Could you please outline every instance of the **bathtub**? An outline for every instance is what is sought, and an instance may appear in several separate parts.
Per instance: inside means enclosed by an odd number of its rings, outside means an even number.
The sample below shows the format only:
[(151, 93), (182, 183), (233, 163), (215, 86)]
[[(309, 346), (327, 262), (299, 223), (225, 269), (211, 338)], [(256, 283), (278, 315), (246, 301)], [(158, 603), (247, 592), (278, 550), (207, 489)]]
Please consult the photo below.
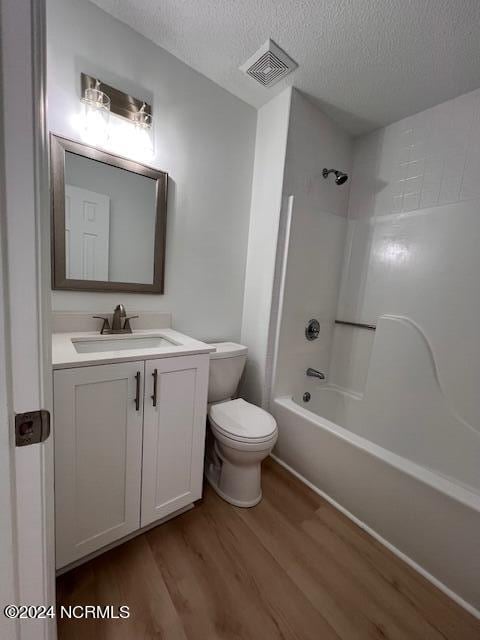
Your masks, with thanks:
[[(442, 466), (442, 459), (430, 461), (427, 448), (398, 453), (394, 437), (385, 430), (384, 442), (362, 414), (362, 398), (335, 387), (325, 386), (312, 393), (310, 402), (303, 402), (301, 398), (279, 397), (272, 400), (270, 409), (278, 422), (279, 438), (273, 457), (307, 484), (473, 614), (480, 618), (480, 493), (463, 478), (454, 481)], [(470, 481), (473, 472), (465, 478)]]

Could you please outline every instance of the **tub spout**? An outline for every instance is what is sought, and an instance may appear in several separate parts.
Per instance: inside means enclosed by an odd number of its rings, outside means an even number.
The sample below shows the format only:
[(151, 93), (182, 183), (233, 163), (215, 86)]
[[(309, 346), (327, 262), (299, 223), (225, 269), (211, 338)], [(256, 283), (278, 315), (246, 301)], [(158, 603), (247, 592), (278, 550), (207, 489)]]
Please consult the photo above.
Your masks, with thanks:
[(306, 371), (306, 375), (310, 377), (314, 377), (319, 379), (321, 380), (325, 380), (325, 376), (323, 372), (317, 370), (309, 367)]

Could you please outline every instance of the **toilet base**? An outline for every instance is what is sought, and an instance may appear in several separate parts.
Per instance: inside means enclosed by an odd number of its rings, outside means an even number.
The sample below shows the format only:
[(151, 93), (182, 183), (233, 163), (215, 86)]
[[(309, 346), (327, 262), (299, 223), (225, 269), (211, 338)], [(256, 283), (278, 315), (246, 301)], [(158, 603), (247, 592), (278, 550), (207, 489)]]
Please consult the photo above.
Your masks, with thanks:
[(205, 456), (205, 475), (207, 480), (217, 494), (227, 502), (237, 507), (248, 508), (256, 505), (262, 500), (261, 477), (261, 464), (271, 451), (276, 440), (276, 433), (270, 441), (263, 443), (242, 443), (240, 449), (238, 443), (233, 443), (219, 434), (214, 435), (212, 429), (208, 427), (207, 434)]
[(243, 501), (237, 500), (226, 494), (220, 489), (214, 477), (215, 474), (208, 473), (207, 469), (205, 476), (209, 484), (217, 494), (224, 500), (230, 504), (238, 507), (245, 508), (249, 508), (257, 505), (262, 499), (262, 491), (257, 498), (249, 501)]

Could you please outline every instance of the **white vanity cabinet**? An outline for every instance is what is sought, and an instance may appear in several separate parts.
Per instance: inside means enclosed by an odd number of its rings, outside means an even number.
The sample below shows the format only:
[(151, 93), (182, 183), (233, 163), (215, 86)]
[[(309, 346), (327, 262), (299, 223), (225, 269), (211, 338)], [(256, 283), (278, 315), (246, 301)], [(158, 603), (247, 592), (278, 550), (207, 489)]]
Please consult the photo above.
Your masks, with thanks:
[(62, 369), (54, 371), (55, 487), (57, 570), (186, 506), (201, 497), (206, 413), (209, 355), (201, 354)]

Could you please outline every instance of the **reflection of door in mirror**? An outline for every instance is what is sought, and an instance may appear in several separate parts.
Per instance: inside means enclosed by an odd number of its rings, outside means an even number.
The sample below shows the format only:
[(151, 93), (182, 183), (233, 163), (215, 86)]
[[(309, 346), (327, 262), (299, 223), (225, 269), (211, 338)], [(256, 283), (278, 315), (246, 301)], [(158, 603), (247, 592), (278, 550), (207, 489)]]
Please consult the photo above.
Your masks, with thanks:
[(65, 188), (65, 246), (67, 278), (78, 279), (109, 281), (109, 237), (110, 215), (110, 198), (105, 195), (67, 184)]
[[(156, 212), (156, 181), (148, 177), (66, 151), (65, 158), (65, 198), (71, 190), (75, 195), (70, 206), (77, 205), (71, 209), (71, 222), (80, 225), (75, 239), (81, 252), (78, 259), (68, 260), (66, 247), (66, 265), (77, 270), (66, 277), (71, 279), (112, 282), (153, 283)], [(109, 214), (102, 215), (104, 199), (108, 202)], [(96, 228), (93, 227), (91, 217), (95, 217)], [(103, 233), (105, 226), (107, 236)], [(71, 235), (70, 242), (74, 239)]]

